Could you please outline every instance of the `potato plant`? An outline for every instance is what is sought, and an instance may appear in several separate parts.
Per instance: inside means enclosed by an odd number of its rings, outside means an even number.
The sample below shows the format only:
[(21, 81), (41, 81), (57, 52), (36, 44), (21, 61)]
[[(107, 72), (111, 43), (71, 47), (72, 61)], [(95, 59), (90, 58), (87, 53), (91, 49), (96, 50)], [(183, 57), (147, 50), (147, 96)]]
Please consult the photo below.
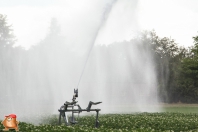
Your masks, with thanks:
[[(43, 124), (37, 125), (35, 125), (23, 122), (20, 122), (19, 127), (21, 132), (48, 132), (46, 131), (53, 132), (187, 132), (198, 132), (198, 114), (196, 113), (137, 113), (133, 114), (110, 114), (100, 115), (99, 118), (100, 124), (100, 128), (94, 128), (95, 119), (95, 115), (89, 116), (84, 116), (79, 118), (78, 120), (78, 124), (70, 126), (65, 126), (64, 122), (60, 125), (57, 124), (58, 118), (57, 116), (53, 116), (48, 118), (45, 118)], [(1, 125), (0, 129), (2, 130), (3, 129), (3, 125)]]

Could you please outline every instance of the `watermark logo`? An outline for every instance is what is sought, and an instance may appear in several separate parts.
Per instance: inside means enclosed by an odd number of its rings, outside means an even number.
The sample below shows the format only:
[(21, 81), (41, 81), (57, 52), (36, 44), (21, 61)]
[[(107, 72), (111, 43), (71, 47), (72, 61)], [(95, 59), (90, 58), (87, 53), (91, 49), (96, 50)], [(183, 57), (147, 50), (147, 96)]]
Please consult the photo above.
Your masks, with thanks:
[(5, 128), (4, 127), (3, 131), (9, 131), (9, 129), (16, 129), (14, 130), (19, 131), (18, 125), (19, 123), (20, 122), (16, 120), (17, 116), (15, 114), (11, 114), (7, 116), (5, 116), (5, 119), (1, 122)]

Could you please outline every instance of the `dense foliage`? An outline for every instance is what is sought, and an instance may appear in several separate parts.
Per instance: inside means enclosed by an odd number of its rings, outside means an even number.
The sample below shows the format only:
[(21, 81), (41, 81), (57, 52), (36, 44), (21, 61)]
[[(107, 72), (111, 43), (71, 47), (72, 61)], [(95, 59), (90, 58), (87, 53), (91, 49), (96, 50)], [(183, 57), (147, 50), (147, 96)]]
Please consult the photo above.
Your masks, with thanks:
[[(183, 131), (188, 132), (186, 131), (196, 132), (198, 129), (198, 115), (196, 114), (173, 113), (172, 113), (139, 113), (134, 114), (112, 114), (102, 115), (99, 117), (100, 123), (100, 128), (96, 129), (95, 127), (94, 129), (95, 116), (88, 116), (80, 117), (78, 120), (78, 124), (73, 126), (66, 126), (63, 124), (60, 126), (56, 124), (58, 120), (58, 118), (50, 118), (51, 124), (42, 124), (37, 126), (23, 122), (20, 122), (19, 127), (21, 132), (34, 132), (38, 131), (42, 132), (43, 131), (60, 132), (64, 131), (65, 132), (86, 132), (84, 131), (91, 132), (124, 132), (177, 132), (181, 132)], [(0, 129), (3, 129), (3, 126), (1, 124)]]
[(154, 51), (156, 52), (155, 56), (156, 60), (156, 67), (158, 74), (159, 93), (161, 98), (163, 102), (173, 102), (178, 103), (176, 102), (191, 103), (198, 103), (198, 88), (197, 81), (198, 71), (197, 67), (198, 67), (197, 59), (198, 55), (197, 52), (198, 48), (197, 43), (197, 37), (193, 37), (195, 44), (194, 46), (188, 48), (180, 47), (176, 44), (174, 40), (169, 38), (163, 37), (165, 38), (159, 38), (155, 33), (151, 32), (152, 37), (152, 43), (155, 48)]
[(180, 93), (180, 98), (181, 102), (193, 103), (197, 103), (198, 101), (198, 66), (198, 35), (197, 37), (193, 37), (195, 44), (191, 49), (190, 52), (190, 54), (181, 61), (180, 74), (178, 81), (178, 85), (177, 90), (178, 88), (178, 93)]
[[(19, 95), (24, 92), (17, 90), (17, 87), (22, 88), (36, 87), (39, 88), (45, 86), (52, 87), (57, 87), (57, 84), (65, 84), (65, 80), (68, 80), (68, 86), (72, 78), (76, 78), (77, 73), (80, 73), (81, 69), (76, 68), (77, 65), (82, 65), (84, 58), (83, 53), (79, 54), (75, 54), (75, 46), (70, 49), (69, 47), (72, 43), (65, 46), (65, 43), (69, 43), (65, 38), (59, 35), (59, 28), (54, 20), (52, 22), (50, 33), (37, 45), (28, 50), (25, 50), (21, 47), (12, 48), (16, 40), (13, 34), (11, 27), (6, 23), (6, 16), (0, 15), (0, 73), (1, 71), (0, 80), (1, 94), (7, 94), (11, 91)], [(101, 64), (101, 68), (105, 69), (104, 72), (109, 72), (110, 75), (120, 80), (124, 78), (123, 74), (119, 74), (120, 76), (115, 75), (116, 64), (112, 69), (113, 62), (126, 64), (130, 66), (130, 62), (126, 61), (127, 57), (127, 53), (129, 53), (131, 49), (131, 45), (135, 43), (141, 43), (140, 49), (149, 49), (152, 53), (155, 64), (155, 69), (157, 73), (158, 83), (158, 91), (162, 102), (175, 102), (194, 103), (198, 103), (198, 36), (193, 37), (195, 45), (189, 48), (179, 47), (173, 39), (165, 37), (161, 38), (153, 31), (149, 32), (142, 32), (140, 35), (128, 42), (116, 43), (106, 46), (95, 46), (93, 52), (101, 52), (101, 57), (105, 58), (107, 63)], [(63, 80), (56, 80), (57, 76), (62, 76)], [(49, 80), (50, 76), (54, 81), (49, 85)], [(95, 66), (90, 66), (89, 69), (94, 71)], [(36, 81), (30, 85), (30, 77), (31, 75), (31, 80)], [(70, 72), (73, 68), (77, 69), (73, 72)], [(93, 59), (98, 56), (93, 56), (89, 59)], [(90, 80), (95, 78), (90, 75)], [(144, 54), (144, 50), (142, 50), (140, 54)], [(77, 60), (72, 62), (70, 56), (72, 56), (72, 60)], [(40, 82), (39, 78), (45, 80)], [(68, 70), (63, 70), (66, 66)], [(62, 60), (66, 60), (64, 64)], [(69, 62), (71, 66), (68, 67)], [(66, 85), (62, 85), (58, 87), (65, 86)], [(79, 48), (83, 50), (83, 47)], [(86, 52), (84, 49), (82, 52)], [(125, 69), (124, 65), (122, 69)], [(100, 73), (101, 76), (104, 73)]]

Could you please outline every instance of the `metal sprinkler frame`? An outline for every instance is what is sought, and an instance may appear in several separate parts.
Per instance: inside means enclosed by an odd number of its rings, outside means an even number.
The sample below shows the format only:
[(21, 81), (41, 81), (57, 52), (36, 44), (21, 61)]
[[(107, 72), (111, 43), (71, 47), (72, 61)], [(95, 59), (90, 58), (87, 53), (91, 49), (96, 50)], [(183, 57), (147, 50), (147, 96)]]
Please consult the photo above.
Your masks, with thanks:
[[(67, 126), (71, 124), (69, 123), (74, 124), (75, 124), (78, 122), (75, 120), (74, 113), (78, 113), (78, 117), (80, 113), (80, 112), (85, 111), (89, 112), (92, 111), (96, 111), (96, 115), (95, 126), (97, 128), (99, 127), (99, 123), (98, 119), (99, 111), (102, 109), (91, 109), (92, 104), (93, 105), (96, 105), (101, 103), (103, 102), (94, 102), (90, 101), (87, 108), (85, 109), (81, 109), (80, 105), (76, 103), (79, 101), (76, 101), (76, 97), (78, 97), (78, 89), (75, 90), (74, 88), (74, 93), (73, 97), (72, 102), (68, 102), (67, 100), (64, 104), (65, 105), (62, 105), (58, 111), (60, 112), (59, 115), (59, 125), (61, 125), (61, 116), (64, 119), (65, 123)], [(72, 117), (71, 115), (70, 121), (69, 121), (67, 116), (67, 112), (72, 112)], [(79, 109), (74, 109), (75, 106), (79, 107), (77, 108)], [(71, 109), (68, 109), (69, 108)]]

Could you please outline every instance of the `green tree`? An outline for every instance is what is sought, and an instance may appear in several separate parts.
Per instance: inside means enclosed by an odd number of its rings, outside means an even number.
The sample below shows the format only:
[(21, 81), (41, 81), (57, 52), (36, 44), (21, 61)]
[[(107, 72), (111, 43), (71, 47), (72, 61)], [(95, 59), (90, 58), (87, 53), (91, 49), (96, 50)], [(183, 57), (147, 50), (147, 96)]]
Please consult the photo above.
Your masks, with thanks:
[(175, 100), (174, 98), (175, 96), (174, 95), (177, 84), (178, 83), (174, 80), (178, 77), (179, 70), (178, 72), (178, 68), (179, 66), (185, 50), (183, 48), (179, 48), (177, 44), (174, 39), (169, 38), (165, 37), (161, 38), (160, 37), (156, 35), (155, 31), (151, 31), (150, 34), (152, 49), (155, 54), (155, 68), (157, 72), (158, 84), (159, 94), (163, 102), (171, 102)]
[(15, 36), (13, 34), (13, 30), (11, 29), (11, 25), (8, 25), (7, 22), (7, 17), (4, 15), (0, 14), (0, 48), (7, 47), (12, 47), (14, 44), (16, 40), (15, 41)]
[(13, 47), (16, 41), (13, 30), (11, 25), (8, 25), (7, 21), (7, 17), (4, 15), (0, 14), (0, 74), (0, 87), (1, 91), (0, 96), (3, 97), (7, 96), (8, 95), (12, 92), (17, 94), (17, 86), (20, 82), (22, 70), (21, 68), (25, 68), (20, 66), (23, 64), (21, 63), (23, 59), (24, 62), (28, 60), (24, 60), (25, 57), (24, 56), (25, 50), (22, 49), (22, 47)]
[(180, 74), (178, 82), (178, 94), (179, 92), (181, 96), (180, 97), (181, 102), (192, 103), (197, 103), (198, 101), (198, 81), (197, 83), (198, 77), (198, 36), (194, 37), (193, 37), (195, 45), (191, 48), (188, 50), (190, 51), (184, 59), (182, 60), (180, 70)]

